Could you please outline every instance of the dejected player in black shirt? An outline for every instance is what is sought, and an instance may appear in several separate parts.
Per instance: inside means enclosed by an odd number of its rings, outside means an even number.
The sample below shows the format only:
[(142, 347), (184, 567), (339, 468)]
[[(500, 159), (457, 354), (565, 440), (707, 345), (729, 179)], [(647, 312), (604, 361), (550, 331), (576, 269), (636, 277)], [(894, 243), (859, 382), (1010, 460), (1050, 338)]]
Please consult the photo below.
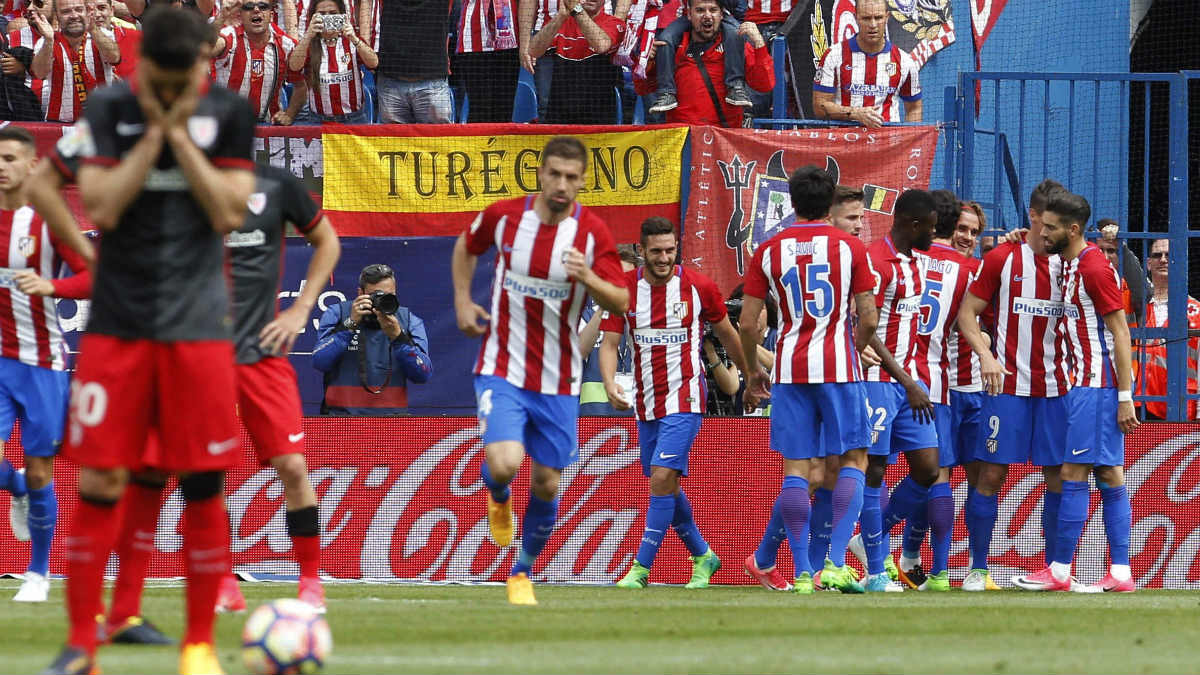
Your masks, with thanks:
[[(324, 592), (319, 579), (319, 515), (315, 491), (311, 486), (303, 453), (302, 411), (296, 375), (286, 356), (296, 336), (310, 318), (314, 306), (340, 255), (340, 245), (333, 229), (302, 183), (286, 170), (260, 165), (255, 169), (256, 186), (247, 203), (248, 214), (241, 228), (225, 237), (232, 264), (234, 316), (239, 411), (261, 464), (275, 467), (283, 484), (286, 501), (286, 524), (300, 570), (298, 597), (324, 613)], [(292, 223), (314, 247), (300, 296), (288, 309), (276, 314), (286, 224)], [(228, 574), (222, 582), (216, 604), (219, 611), (246, 609), (235, 576)]]
[[(91, 315), (73, 382), (65, 455), (80, 464), (79, 503), (67, 542), (69, 635), (66, 646), (46, 673), (86, 673), (92, 669), (104, 568), (122, 524), (117, 505), (131, 469), (147, 464), (178, 473), (185, 502), (184, 535), (187, 576), (187, 622), (179, 673), (222, 673), (213, 644), (214, 609), (219, 581), (229, 567), (229, 528), (222, 497), (223, 472), (236, 461), (238, 444), (230, 309), (224, 274), (223, 236), (241, 227), (254, 183), (251, 158), (254, 117), (247, 103), (231, 91), (208, 87), (207, 47), (212, 43), (212, 29), (193, 11), (155, 7), (144, 15), (142, 53), (135, 82), (98, 90), (90, 97), (84, 125), (77, 129), (83, 149), (78, 181), (84, 209), (92, 223), (104, 232), (96, 270)], [(161, 443), (160, 457), (147, 458), (144, 451), (153, 430)]]

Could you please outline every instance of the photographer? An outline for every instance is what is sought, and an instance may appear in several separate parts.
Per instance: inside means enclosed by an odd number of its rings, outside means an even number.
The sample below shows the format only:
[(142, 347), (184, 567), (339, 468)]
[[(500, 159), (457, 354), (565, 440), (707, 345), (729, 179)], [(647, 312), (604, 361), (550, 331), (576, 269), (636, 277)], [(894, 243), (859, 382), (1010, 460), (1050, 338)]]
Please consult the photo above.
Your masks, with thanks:
[(398, 304), (394, 271), (385, 264), (372, 264), (363, 269), (359, 277), (357, 297), (327, 309), (320, 319), (318, 339), (313, 355), (313, 366), (324, 373), (325, 396), (322, 405), (322, 414), (338, 415), (381, 416), (405, 414), (408, 407), (406, 382), (423, 383), (429, 380), (433, 372), (423, 320)]
[[(704, 344), (704, 355), (707, 378), (708, 402), (707, 412), (711, 415), (738, 416), (744, 415), (741, 396), (745, 383), (740, 373), (733, 367), (728, 355), (719, 341), (712, 339), (711, 329), (706, 329)], [(763, 337), (757, 350), (759, 364), (769, 372), (773, 369), (774, 359), (773, 349), (775, 342), (773, 332), (777, 324), (777, 311), (772, 298), (767, 297), (763, 311), (756, 318), (759, 334)], [(743, 287), (740, 283), (732, 292), (725, 303), (729, 318), (735, 328), (739, 327), (742, 310)], [(764, 415), (768, 409), (769, 401), (765, 401), (754, 415)]]

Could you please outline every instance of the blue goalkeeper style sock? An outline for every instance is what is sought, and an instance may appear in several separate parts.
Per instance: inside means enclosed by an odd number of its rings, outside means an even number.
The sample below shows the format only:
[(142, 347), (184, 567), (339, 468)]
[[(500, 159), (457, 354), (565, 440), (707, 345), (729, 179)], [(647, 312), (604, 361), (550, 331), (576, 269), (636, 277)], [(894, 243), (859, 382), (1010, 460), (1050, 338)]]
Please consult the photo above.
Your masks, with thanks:
[(645, 519), (645, 528), (637, 554), (636, 561), (646, 568), (652, 567), (655, 558), (667, 530), (675, 513), (675, 499), (674, 495), (659, 496), (653, 495), (649, 499), (649, 505)]
[(982, 495), (972, 488), (968, 503), (968, 511), (966, 515), (966, 520), (968, 524), (972, 569), (988, 569), (988, 558), (992, 536), (996, 521), (998, 506), (998, 499), (996, 495), (988, 496)]
[(813, 492), (813, 500), (810, 519), (810, 538), (808, 552), (810, 566), (815, 570), (821, 569), (829, 550), (833, 523), (833, 491), (823, 488), (819, 488)]
[[(906, 521), (903, 529), (902, 550), (903, 556), (907, 558), (918, 558), (930, 525), (928, 503), (926, 508), (917, 508)], [(930, 498), (932, 500), (932, 488)]]
[(952, 492), (949, 483), (937, 483), (930, 488), (927, 507), (924, 511), (931, 530), (931, 546), (933, 554), (933, 562), (930, 573), (939, 573), (947, 569), (954, 524), (954, 504)]
[(28, 518), (31, 540), (31, 555), (28, 570), (46, 576), (48, 571), (51, 547), (57, 519), (58, 505), (52, 482), (41, 488), (28, 491), (29, 501), (29, 514)]
[(492, 478), (486, 460), (481, 465), (480, 472), (481, 478), (491, 494), (494, 501), (499, 502), (505, 502), (510, 498), (511, 494), (509, 485), (500, 483)]
[(792, 552), (795, 568), (794, 573), (797, 577), (803, 572), (813, 573), (807, 556), (810, 510), (810, 499), (808, 491), (808, 480), (799, 476), (785, 476), (778, 500), (787, 531), (789, 546)]
[(882, 527), (879, 492), (884, 488), (878, 487), (865, 486), (863, 490), (863, 502), (860, 519), (861, 533), (868, 560), (867, 565), (867, 572), (872, 575), (884, 572), (884, 560), (886, 555), (882, 537)]
[[(853, 535), (855, 526), (864, 510), (865, 498), (865, 474), (855, 467), (842, 467), (839, 472), (837, 484), (833, 493), (831, 518), (834, 525), (830, 538), (829, 559), (839, 568), (845, 564), (846, 547)], [(878, 504), (877, 496), (873, 503)], [(818, 566), (814, 561), (814, 570)]]
[(682, 489), (674, 497), (674, 509), (671, 524), (676, 534), (687, 548), (692, 556), (704, 555), (710, 547), (699, 530), (694, 520), (691, 505), (685, 493)]
[(1056, 543), (1056, 536), (1062, 496), (1061, 492), (1051, 492), (1048, 488), (1044, 495), (1041, 521), (1045, 545), (1045, 553), (1044, 558), (1047, 566), (1054, 561), (1054, 547)]
[(1087, 481), (1073, 481), (1063, 480), (1062, 485), (1062, 494), (1053, 562), (1069, 565), (1073, 562), (1079, 538), (1087, 519), (1089, 503), (1089, 485)]
[(1126, 487), (1121, 485), (1113, 487), (1101, 487), (1103, 516), (1110, 553), (1111, 564), (1118, 565), (1129, 565), (1129, 547), (1132, 515), (1131, 506)]
[(882, 514), (882, 529), (884, 533), (890, 534), (895, 525), (908, 518), (919, 510), (923, 510), (928, 498), (929, 488), (918, 484), (910, 477), (906, 476), (895, 488), (891, 493), (889, 501)]
[(17, 472), (14, 467), (8, 459), (0, 459), (0, 488), (10, 492), (14, 497), (21, 497), (27, 495), (27, 490), (24, 475)]
[(531, 492), (528, 505), (522, 521), (522, 530), (521, 547), (518, 558), (511, 571), (510, 576), (523, 572), (529, 575), (536, 559), (545, 546), (553, 531), (557, 512), (558, 500), (556, 499), (550, 501), (542, 500)]
[(772, 506), (771, 515), (759, 545), (755, 553), (755, 563), (759, 568), (768, 570), (774, 567), (776, 563), (779, 546), (787, 538), (787, 531), (780, 508), (780, 500), (778, 496)]

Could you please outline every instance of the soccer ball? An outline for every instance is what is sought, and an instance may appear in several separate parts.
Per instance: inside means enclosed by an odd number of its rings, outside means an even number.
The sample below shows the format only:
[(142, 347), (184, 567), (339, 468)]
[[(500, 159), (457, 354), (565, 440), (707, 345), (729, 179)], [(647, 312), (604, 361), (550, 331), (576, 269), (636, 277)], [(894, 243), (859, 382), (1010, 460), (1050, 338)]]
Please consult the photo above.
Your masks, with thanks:
[(251, 614), (245, 623), (242, 636), (243, 644), (242, 650), (244, 665), (249, 672), (258, 675), (284, 675), (319, 672), (332, 651), (332, 637), (327, 622), (308, 604), (295, 599), (280, 599), (260, 606)]

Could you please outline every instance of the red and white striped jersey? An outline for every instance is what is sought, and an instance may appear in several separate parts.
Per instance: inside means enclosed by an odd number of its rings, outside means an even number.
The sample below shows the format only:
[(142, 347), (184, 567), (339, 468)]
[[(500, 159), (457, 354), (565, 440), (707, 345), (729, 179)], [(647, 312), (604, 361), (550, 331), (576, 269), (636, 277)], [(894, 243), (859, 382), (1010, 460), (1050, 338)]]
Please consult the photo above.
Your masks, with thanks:
[[(949, 365), (947, 372), (947, 380), (950, 390), (964, 392), (982, 392), (981, 365), (978, 356), (962, 336), (955, 320), (954, 328), (948, 333), (946, 342)], [(965, 263), (968, 267), (972, 280), (978, 275), (982, 263), (979, 259), (971, 257), (965, 257)]]
[(533, 25), (528, 32), (535, 32), (539, 30), (557, 14), (560, 3), (555, 0), (536, 0)]
[(26, 3), (24, 0), (4, 0), (0, 8), (0, 14), (10, 21), (21, 16)]
[(1037, 256), (1027, 243), (1010, 243), (1006, 242), (989, 251), (984, 258), (981, 272), (968, 291), (995, 308), (996, 314), (993, 350), (1000, 365), (1013, 374), (1005, 376), (1003, 393), (1017, 396), (1052, 397), (1064, 395), (1069, 389), (1066, 346), (1059, 326), (1064, 312), (1061, 281), (1062, 262), (1059, 256)]
[[(42, 82), (41, 95), (42, 107), (46, 120), (70, 123), (82, 118), (87, 96), (95, 88), (111, 83), (114, 79), (111, 66), (103, 61), (99, 49), (94, 43), (90, 33), (86, 34), (78, 50), (72, 48), (64, 35), (57, 31), (54, 36), (54, 47), (52, 59), (51, 75)], [(41, 48), (46, 38), (39, 38), (34, 47), (35, 55)], [(79, 66), (77, 75), (74, 67), (77, 61)]]
[(466, 230), (466, 248), (472, 255), (480, 255), (493, 246), (497, 251), (489, 311), (491, 319), (481, 345), (474, 372), (481, 375), (496, 375), (523, 389), (544, 394), (579, 394), (582, 370), (577, 331), (587, 289), (579, 282), (569, 279), (562, 262), (564, 251), (571, 246), (582, 252), (595, 274), (620, 287), (625, 281), (609, 227), (592, 211), (576, 203), (571, 214), (554, 226), (543, 224), (533, 209), (534, 196), (499, 201), (481, 212)]
[(757, 24), (766, 24), (786, 21), (794, 4), (793, 0), (748, 0), (744, 20), (753, 22)]
[(903, 122), (900, 112), (900, 100), (911, 102), (919, 100), (922, 96), (918, 73), (919, 68), (909, 54), (887, 40), (881, 52), (869, 54), (861, 50), (856, 35), (834, 46), (826, 53), (816, 74), (813, 89), (822, 92), (839, 94), (834, 100), (842, 106), (877, 108), (885, 122)]
[(919, 380), (928, 384), (932, 403), (949, 404), (949, 391), (951, 364), (948, 346), (950, 338), (956, 331), (957, 317), (962, 300), (973, 277), (972, 273), (975, 265), (970, 264), (971, 259), (964, 256), (952, 247), (939, 243), (933, 243), (927, 253), (918, 255), (923, 259), (925, 271), (923, 290), (920, 300), (916, 365)]
[(463, 0), (459, 17), (457, 53), (472, 53), (498, 51), (517, 47), (515, 20), (515, 0)]
[[(916, 379), (928, 384), (927, 380), (921, 380), (916, 363), (922, 297), (924, 293), (925, 257), (916, 252), (911, 256), (898, 252), (890, 235), (871, 243), (867, 253), (875, 276), (874, 292), (879, 313), (876, 334), (884, 346), (895, 358), (900, 367)], [(867, 368), (866, 380), (872, 382), (893, 382), (892, 378), (880, 365)]]
[(773, 382), (785, 384), (812, 384), (860, 381), (862, 377), (850, 318), (851, 302), (855, 294), (871, 291), (874, 282), (865, 247), (858, 239), (821, 221), (795, 223), (757, 247), (745, 276), (744, 291), (747, 296), (766, 298), (768, 291), (777, 302), (781, 324), (777, 340)]
[[(27, 206), (14, 210), (0, 210), (0, 258), (3, 262), (0, 272), (0, 356), (34, 366), (58, 370), (65, 370), (67, 351), (57, 314), (55, 297), (30, 296), (17, 290), (14, 275), (21, 270), (30, 269), (45, 279), (53, 279), (65, 261), (76, 274), (86, 271), (86, 265), (74, 252), (51, 237), (47, 226), (33, 209)], [(87, 298), (87, 290), (79, 294), (71, 294), (71, 297)]]
[(1108, 388), (1117, 386), (1115, 366), (1113, 356), (1114, 338), (1104, 321), (1104, 315), (1124, 308), (1119, 286), (1119, 275), (1098, 247), (1089, 243), (1077, 257), (1063, 264), (1063, 299), (1065, 308), (1063, 326), (1067, 335), (1073, 375), (1072, 385), (1076, 387)]
[(268, 39), (263, 48), (253, 47), (242, 26), (227, 26), (220, 31), (220, 37), (224, 39), (225, 48), (213, 61), (214, 79), (217, 83), (240, 94), (249, 101), (259, 122), (270, 123), (270, 119), (281, 107), (280, 93), (285, 81), (299, 82), (303, 79), (300, 74), (290, 70), (287, 66), (288, 59), (297, 42), (272, 25), (268, 33)]
[(607, 312), (601, 324), (601, 331), (628, 334), (633, 351), (636, 388), (635, 409), (639, 420), (652, 420), (679, 413), (705, 413), (707, 404), (704, 369), (701, 362), (704, 322), (717, 323), (727, 316), (724, 301), (714, 282), (699, 272), (676, 266), (675, 273), (666, 284), (654, 286), (644, 276), (644, 267), (626, 273), (625, 282), (630, 294), (630, 308), (625, 316), (617, 316)]
[[(25, 47), (33, 50), (37, 44), (39, 37), (34, 31), (32, 27), (27, 25), (19, 30), (8, 32), (9, 47)], [(25, 85), (31, 89), (35, 94), (40, 94), (42, 86), (42, 80), (33, 78), (31, 72), (28, 70), (25, 80)]]
[[(359, 111), (364, 106), (364, 94), (357, 50), (348, 38), (340, 37), (332, 44), (322, 43), (324, 53), (319, 66), (317, 89), (308, 95), (314, 113), (324, 116), (339, 116)], [(306, 68), (312, 67), (311, 56), (306, 61)]]

